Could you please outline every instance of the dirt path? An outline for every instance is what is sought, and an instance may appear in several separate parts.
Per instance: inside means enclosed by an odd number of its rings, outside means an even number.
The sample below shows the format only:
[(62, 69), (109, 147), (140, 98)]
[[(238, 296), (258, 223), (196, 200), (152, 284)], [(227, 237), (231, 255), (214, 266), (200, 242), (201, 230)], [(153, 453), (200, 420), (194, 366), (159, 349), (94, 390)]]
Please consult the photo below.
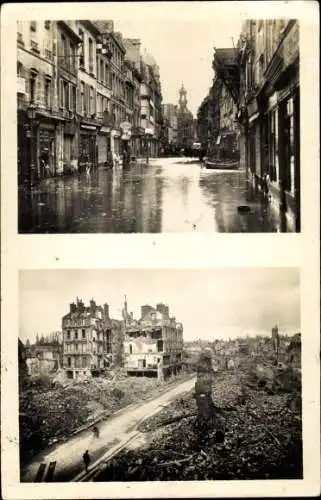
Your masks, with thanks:
[(185, 392), (192, 390), (195, 383), (195, 378), (192, 378), (177, 385), (161, 395), (150, 401), (140, 404), (133, 405), (124, 410), (117, 415), (99, 424), (99, 437), (94, 437), (91, 430), (85, 430), (71, 438), (65, 442), (49, 448), (38, 454), (29, 464), (25, 466), (21, 472), (21, 482), (77, 481), (81, 475), (84, 468), (82, 457), (83, 453), (88, 449), (92, 460), (92, 464), (100, 459), (110, 450), (115, 446), (119, 446), (122, 442), (126, 442), (138, 425), (144, 418), (153, 414), (163, 409), (164, 405), (169, 403)]

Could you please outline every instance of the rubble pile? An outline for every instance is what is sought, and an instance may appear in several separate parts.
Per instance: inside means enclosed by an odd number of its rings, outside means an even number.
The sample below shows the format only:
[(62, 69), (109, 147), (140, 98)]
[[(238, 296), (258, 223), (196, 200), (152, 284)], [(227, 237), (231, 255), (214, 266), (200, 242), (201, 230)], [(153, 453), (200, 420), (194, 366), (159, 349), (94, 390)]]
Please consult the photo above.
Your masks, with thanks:
[(167, 383), (159, 386), (156, 379), (141, 377), (128, 377), (120, 371), (100, 377), (77, 381), (63, 379), (63, 385), (48, 379), (34, 380), (24, 387), (19, 396), (20, 411), (20, 454), (22, 462), (27, 461), (39, 451), (58, 441), (67, 439), (70, 435), (79, 429), (99, 419), (107, 418), (115, 412), (129, 404), (135, 403), (151, 396), (156, 395), (167, 387)]
[[(222, 409), (217, 418), (215, 426), (204, 431), (200, 428), (197, 416), (195, 416), (196, 404), (192, 394), (177, 401), (152, 418), (148, 419), (140, 426), (140, 430), (149, 433), (148, 444), (139, 449), (125, 450), (112, 461), (95, 481), (197, 480), (262, 479), (287, 479), (302, 478), (301, 417), (301, 405), (297, 403), (298, 394), (295, 390), (290, 393), (283, 391), (271, 393), (263, 388), (254, 390), (249, 384), (245, 373), (239, 372), (230, 373), (224, 372), (218, 375), (214, 383), (213, 398), (215, 405)], [(218, 442), (217, 434), (218, 428), (223, 432), (224, 442)], [(289, 405), (294, 398), (297, 405)]]

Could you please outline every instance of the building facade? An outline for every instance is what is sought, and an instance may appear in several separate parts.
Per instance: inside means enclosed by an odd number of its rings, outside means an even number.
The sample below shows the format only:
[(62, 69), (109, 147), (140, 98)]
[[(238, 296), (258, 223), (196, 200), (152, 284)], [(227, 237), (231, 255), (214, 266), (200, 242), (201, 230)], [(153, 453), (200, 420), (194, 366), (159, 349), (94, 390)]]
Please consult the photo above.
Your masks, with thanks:
[(46, 177), (87, 170), (108, 163), (112, 154), (122, 154), (122, 122), (128, 122), (131, 126), (131, 147), (133, 156), (142, 156), (145, 150), (153, 156), (158, 154), (160, 133), (162, 128), (161, 93), (158, 67), (150, 55), (140, 55), (140, 39), (123, 40), (121, 33), (115, 32), (113, 21), (70, 20), (66, 21), (27, 21), (17, 23), (17, 111), (18, 177), (19, 185), (31, 185)]
[(161, 304), (157, 304), (155, 309), (148, 305), (141, 306), (141, 318), (135, 321), (131, 314), (126, 321), (124, 345), (124, 367), (129, 375), (142, 375), (156, 377), (161, 379), (180, 370), (182, 366), (183, 356), (183, 328), (181, 323), (178, 323), (174, 317), (170, 317), (168, 306)]
[(109, 364), (111, 359), (116, 364), (121, 364), (122, 356), (122, 328), (121, 323), (115, 320), (111, 320), (109, 316), (109, 307), (107, 303), (99, 307), (93, 299), (87, 308), (82, 301), (77, 298), (76, 302), (70, 304), (70, 311), (62, 319), (63, 343), (63, 367), (68, 378), (74, 378), (91, 376), (93, 374), (101, 373)]
[(268, 189), (271, 205), (280, 216), (281, 229), (300, 231), (300, 95), (299, 72), (299, 23), (295, 20), (251, 20), (244, 24), (240, 38), (241, 88), (239, 111), (240, 120), (243, 125), (246, 147), (244, 151), (249, 177), (254, 185), (260, 190)]
[(177, 145), (177, 131), (178, 127), (177, 112), (178, 110), (177, 105), (171, 103), (167, 103), (162, 105), (163, 117), (165, 121), (166, 131), (166, 147), (168, 154), (175, 154), (178, 148)]
[(57, 139), (59, 124), (64, 119), (63, 113), (59, 110), (57, 80), (57, 25), (50, 21), (17, 22), (17, 130), (18, 160), (18, 179), (19, 185), (32, 184), (52, 173), (56, 173), (58, 167), (59, 147)]

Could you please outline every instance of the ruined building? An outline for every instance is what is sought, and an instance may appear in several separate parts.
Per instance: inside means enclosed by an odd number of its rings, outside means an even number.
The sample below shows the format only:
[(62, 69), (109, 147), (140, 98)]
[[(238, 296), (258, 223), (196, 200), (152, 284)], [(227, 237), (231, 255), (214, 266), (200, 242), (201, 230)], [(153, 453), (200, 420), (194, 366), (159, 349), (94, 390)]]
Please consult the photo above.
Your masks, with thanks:
[(76, 378), (80, 376), (87, 376), (100, 373), (112, 363), (118, 365), (122, 363), (122, 322), (111, 319), (109, 315), (109, 307), (107, 303), (102, 306), (97, 305), (95, 301), (91, 300), (89, 306), (85, 306), (84, 302), (77, 298), (76, 303), (70, 303), (70, 312), (62, 318), (63, 342), (63, 367), (66, 373), (69, 378)]
[(125, 325), (124, 352), (124, 367), (128, 375), (141, 375), (162, 378), (180, 370), (182, 366), (183, 336), (183, 328), (182, 324), (177, 322), (175, 317), (170, 317), (169, 311), (169, 307), (161, 303), (157, 304), (155, 308), (145, 304), (141, 308), (141, 319), (135, 320), (132, 314), (127, 313), (127, 301), (125, 305), (124, 317), (126, 318)]

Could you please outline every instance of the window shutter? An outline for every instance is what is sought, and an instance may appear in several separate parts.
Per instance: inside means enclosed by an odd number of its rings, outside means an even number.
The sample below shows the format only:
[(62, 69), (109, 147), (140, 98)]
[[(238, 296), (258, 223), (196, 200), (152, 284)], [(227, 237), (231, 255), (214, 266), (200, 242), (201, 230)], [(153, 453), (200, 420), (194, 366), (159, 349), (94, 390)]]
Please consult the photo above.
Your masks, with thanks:
[(81, 114), (81, 90), (79, 86), (79, 84), (76, 88), (76, 113)]
[(96, 101), (97, 97), (97, 93), (95, 89), (93, 89), (93, 113), (96, 114), (97, 112), (97, 105)]

